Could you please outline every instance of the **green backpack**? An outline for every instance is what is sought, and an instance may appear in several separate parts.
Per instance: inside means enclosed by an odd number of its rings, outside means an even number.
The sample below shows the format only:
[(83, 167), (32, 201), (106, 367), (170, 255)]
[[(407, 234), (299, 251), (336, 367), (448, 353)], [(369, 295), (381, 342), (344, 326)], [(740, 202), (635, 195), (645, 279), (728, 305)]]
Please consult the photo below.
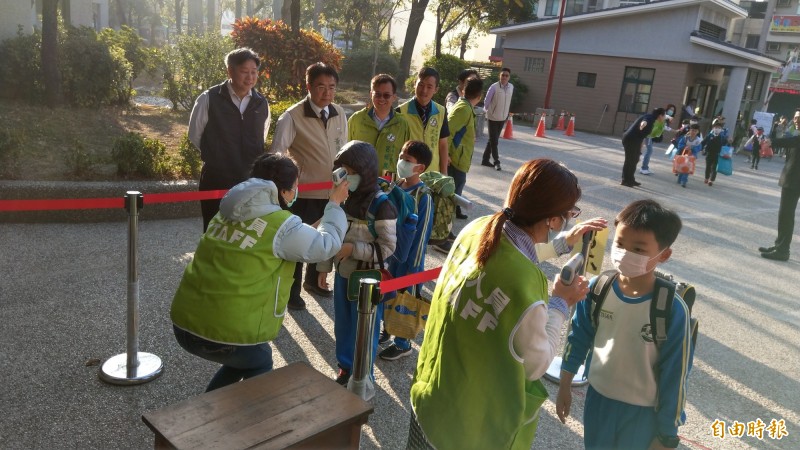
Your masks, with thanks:
[(420, 178), (430, 190), (433, 201), (434, 212), (433, 217), (433, 226), (429, 240), (430, 244), (436, 241), (446, 240), (452, 229), (456, 208), (453, 198), (455, 189), (455, 184), (452, 177), (433, 171), (420, 174)]

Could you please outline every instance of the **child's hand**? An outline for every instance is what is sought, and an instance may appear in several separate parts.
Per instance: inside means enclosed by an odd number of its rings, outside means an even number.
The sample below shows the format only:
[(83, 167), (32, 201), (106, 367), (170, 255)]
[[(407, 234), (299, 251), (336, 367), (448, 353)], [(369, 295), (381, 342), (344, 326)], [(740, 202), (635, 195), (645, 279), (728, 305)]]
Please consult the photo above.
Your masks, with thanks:
[(570, 386), (562, 387), (564, 386), (559, 386), (556, 403), (556, 411), (559, 419), (565, 424), (566, 420), (570, 413), (572, 397), (571, 390)]
[(330, 287), (327, 281), (327, 277), (328, 273), (320, 272), (318, 274), (318, 278), (317, 283), (318, 287), (324, 290), (330, 290)]
[(335, 185), (331, 191), (329, 196), (329, 200), (337, 204), (340, 204), (345, 201), (348, 197), (349, 193), (348, 189), (349, 183), (345, 178), (339, 185)]
[(353, 252), (354, 247), (353, 243), (348, 242), (343, 244), (339, 252), (335, 255), (334, 260), (337, 261), (341, 261), (351, 256)]
[(589, 291), (589, 282), (584, 276), (580, 276), (570, 285), (564, 285), (561, 281), (560, 274), (557, 274), (554, 281), (554, 286), (552, 295), (563, 298), (570, 307), (574, 306), (578, 302), (585, 298)]
[(577, 244), (585, 233), (591, 231), (596, 231), (607, 228), (608, 224), (607, 220), (599, 216), (577, 224), (569, 231), (566, 237), (566, 243), (571, 247)]

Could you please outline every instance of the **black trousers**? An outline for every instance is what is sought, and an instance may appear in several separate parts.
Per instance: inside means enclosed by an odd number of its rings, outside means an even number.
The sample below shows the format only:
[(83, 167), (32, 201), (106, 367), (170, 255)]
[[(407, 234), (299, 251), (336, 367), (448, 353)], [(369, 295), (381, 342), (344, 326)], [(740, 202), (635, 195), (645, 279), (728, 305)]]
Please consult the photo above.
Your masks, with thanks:
[(781, 192), (780, 203), (778, 215), (778, 236), (775, 241), (775, 245), (780, 252), (789, 252), (795, 224), (795, 215), (798, 202), (800, 199), (800, 189), (783, 188)]
[(498, 145), (500, 134), (506, 121), (500, 121), (488, 120), (488, 141), (483, 155), (482, 162), (490, 162), (490, 155), (496, 164), (500, 162), (499, 158)]
[(635, 182), (635, 173), (641, 153), (642, 141), (638, 140), (633, 142), (629, 142), (623, 141), (623, 145), (625, 156), (622, 171), (622, 182)]
[[(305, 224), (312, 224), (318, 221), (323, 215), (325, 207), (329, 200), (327, 199), (306, 199), (298, 198), (290, 208), (292, 213), (300, 217)], [(294, 280), (290, 294), (299, 296), (302, 284), (302, 273), (303, 263), (297, 262), (294, 274)], [(309, 282), (315, 285), (317, 284), (318, 273), (316, 269), (316, 264), (306, 264), (306, 272), (305, 279)]]
[(705, 176), (705, 180), (715, 181), (717, 173), (717, 167), (719, 155), (718, 153), (716, 154), (708, 152), (706, 158)]
[[(232, 179), (229, 175), (209, 170), (204, 166), (201, 171), (198, 187), (198, 191), (219, 190), (227, 190), (245, 180), (241, 179)], [(207, 230), (209, 222), (216, 214), (219, 211), (220, 199), (214, 199), (210, 200), (201, 200), (200, 203), (203, 222), (203, 233)]]

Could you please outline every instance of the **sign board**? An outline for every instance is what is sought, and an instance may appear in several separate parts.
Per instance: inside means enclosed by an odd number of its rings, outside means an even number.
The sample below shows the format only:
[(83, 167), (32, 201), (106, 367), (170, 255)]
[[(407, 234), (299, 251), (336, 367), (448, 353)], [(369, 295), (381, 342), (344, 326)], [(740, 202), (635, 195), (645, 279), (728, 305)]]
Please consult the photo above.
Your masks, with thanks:
[(756, 126), (763, 127), (765, 136), (769, 136), (773, 122), (774, 118), (774, 113), (757, 111), (753, 113), (753, 119), (757, 120)]
[(796, 33), (800, 32), (800, 16), (796, 15), (774, 15), (770, 27), (770, 32), (787, 33)]

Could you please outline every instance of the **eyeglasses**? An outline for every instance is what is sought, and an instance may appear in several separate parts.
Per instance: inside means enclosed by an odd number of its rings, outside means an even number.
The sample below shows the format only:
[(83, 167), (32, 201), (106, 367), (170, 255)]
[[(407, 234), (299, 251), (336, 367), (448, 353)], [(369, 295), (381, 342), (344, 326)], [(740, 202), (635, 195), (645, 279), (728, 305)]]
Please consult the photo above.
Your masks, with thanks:
[(384, 100), (388, 100), (392, 98), (395, 94), (393, 93), (381, 93), (372, 91), (372, 96), (377, 99), (383, 98)]
[(576, 206), (567, 212), (567, 217), (572, 218), (576, 218), (580, 215), (581, 211), (582, 210), (578, 207)]
[(318, 85), (313, 87), (314, 90), (320, 93), (327, 92), (325, 91), (335, 92), (336, 90), (336, 86), (335, 86)]

